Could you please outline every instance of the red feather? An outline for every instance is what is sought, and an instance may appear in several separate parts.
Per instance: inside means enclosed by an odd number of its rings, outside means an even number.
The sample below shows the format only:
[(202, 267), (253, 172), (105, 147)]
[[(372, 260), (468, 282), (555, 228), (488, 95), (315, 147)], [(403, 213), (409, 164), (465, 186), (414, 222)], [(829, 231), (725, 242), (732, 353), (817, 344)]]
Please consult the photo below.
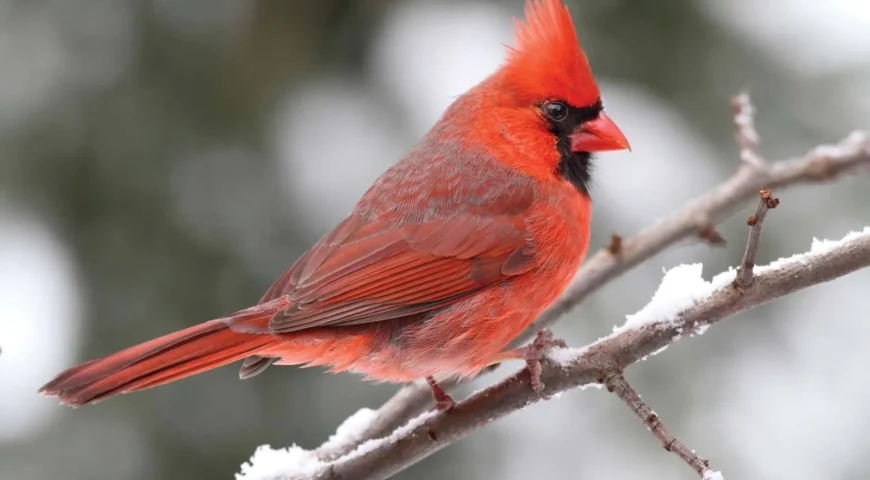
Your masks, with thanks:
[[(267, 291), (257, 306), (150, 341), (66, 370), (41, 389), (73, 406), (159, 385), (245, 358), (240, 375), (243, 379), (260, 373), (272, 363), (329, 366), (332, 371), (352, 370), (377, 380), (399, 382), (432, 375), (473, 375), (495, 360), (504, 358), (504, 349), (569, 283), (585, 254), (589, 240), (590, 200), (564, 173), (564, 162), (576, 162), (569, 171), (586, 168), (589, 156), (574, 152), (576, 146), (591, 145), (599, 149), (622, 148), (628, 144), (610, 119), (600, 114), (599, 92), (566, 7), (558, 0), (531, 0), (526, 7), (526, 21), (517, 25), (516, 46), (501, 69), (455, 101), (417, 146), (376, 181), (347, 218), (298, 259)], [(586, 112), (583, 125), (555, 124), (541, 106), (554, 99)]]

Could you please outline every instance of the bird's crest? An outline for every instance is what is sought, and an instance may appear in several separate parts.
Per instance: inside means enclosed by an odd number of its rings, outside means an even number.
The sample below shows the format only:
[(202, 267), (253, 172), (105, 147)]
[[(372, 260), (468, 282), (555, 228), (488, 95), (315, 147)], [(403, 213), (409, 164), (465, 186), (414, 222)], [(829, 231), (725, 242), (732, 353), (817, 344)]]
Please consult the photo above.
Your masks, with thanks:
[(515, 47), (509, 47), (508, 58), (500, 71), (506, 80), (515, 85), (517, 94), (527, 97), (522, 100), (557, 97), (577, 107), (583, 107), (595, 104), (599, 97), (599, 91), (586, 57), (579, 44), (570, 12), (561, 0), (527, 0), (524, 21), (516, 20), (515, 33)]

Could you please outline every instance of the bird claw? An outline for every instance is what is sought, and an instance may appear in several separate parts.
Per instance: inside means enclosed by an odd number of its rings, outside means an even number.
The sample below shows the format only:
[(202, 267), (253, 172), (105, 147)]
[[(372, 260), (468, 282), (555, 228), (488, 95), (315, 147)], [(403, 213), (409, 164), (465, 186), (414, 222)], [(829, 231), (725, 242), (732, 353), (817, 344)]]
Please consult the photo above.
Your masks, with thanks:
[(555, 337), (551, 330), (547, 329), (539, 331), (530, 346), (538, 350), (542, 355), (554, 347), (567, 348), (567, 344), (563, 339)]
[(455, 406), (456, 402), (435, 380), (433, 376), (427, 376), (426, 380), (431, 390), (436, 403), (436, 407), (439, 412), (445, 412), (450, 410)]
[(448, 394), (447, 394), (445, 399), (436, 400), (436, 409), (440, 412), (446, 412), (453, 409), (456, 403), (454, 399)]
[(543, 393), (545, 386), (541, 379), (542, 367), (540, 361), (550, 349), (557, 347), (566, 348), (567, 344), (564, 340), (554, 337), (553, 333), (548, 329), (540, 330), (532, 343), (522, 348), (527, 366), (530, 376), (530, 381), (533, 391), (539, 395), (541, 399), (547, 400), (551, 397)]

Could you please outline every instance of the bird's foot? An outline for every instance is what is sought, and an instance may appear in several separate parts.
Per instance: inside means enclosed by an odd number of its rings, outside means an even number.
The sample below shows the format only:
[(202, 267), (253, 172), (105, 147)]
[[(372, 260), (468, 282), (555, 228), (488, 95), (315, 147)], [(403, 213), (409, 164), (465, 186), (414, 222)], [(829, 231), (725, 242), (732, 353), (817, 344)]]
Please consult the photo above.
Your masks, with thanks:
[(435, 380), (433, 376), (427, 376), (426, 380), (431, 390), (436, 403), (437, 410), (443, 412), (450, 410), (455, 406), (456, 402)]
[(545, 329), (538, 332), (534, 341), (530, 344), (517, 350), (522, 352), (522, 357), (526, 362), (530, 375), (530, 380), (532, 388), (542, 399), (546, 400), (550, 397), (543, 393), (545, 386), (541, 379), (541, 360), (549, 350), (555, 347), (565, 348), (567, 346), (564, 340), (555, 337), (549, 329)]

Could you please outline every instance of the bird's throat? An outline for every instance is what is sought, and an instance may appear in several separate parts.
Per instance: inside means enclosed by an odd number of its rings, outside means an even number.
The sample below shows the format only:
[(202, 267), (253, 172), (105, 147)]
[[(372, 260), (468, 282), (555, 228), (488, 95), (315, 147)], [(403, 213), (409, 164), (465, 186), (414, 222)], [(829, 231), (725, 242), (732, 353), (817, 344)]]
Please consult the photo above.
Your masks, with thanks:
[(560, 159), (556, 169), (556, 174), (573, 185), (582, 195), (589, 196), (589, 187), (591, 164), (591, 154), (587, 152), (572, 152), (570, 138), (562, 137), (557, 143), (557, 148), (560, 155)]

